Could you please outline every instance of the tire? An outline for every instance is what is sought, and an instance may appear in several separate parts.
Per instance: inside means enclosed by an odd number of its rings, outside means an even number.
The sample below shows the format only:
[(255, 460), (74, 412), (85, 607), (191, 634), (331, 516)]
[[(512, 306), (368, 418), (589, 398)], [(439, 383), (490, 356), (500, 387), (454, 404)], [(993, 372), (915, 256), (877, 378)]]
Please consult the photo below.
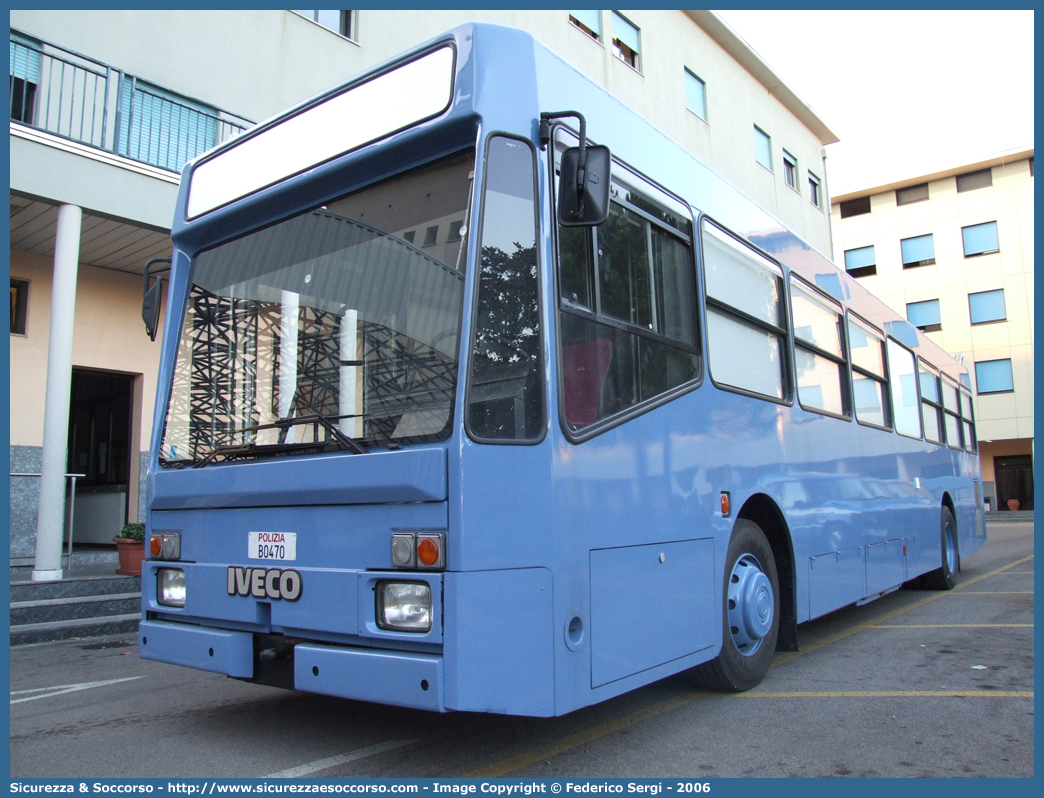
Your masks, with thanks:
[(929, 589), (940, 590), (951, 590), (956, 584), (956, 575), (960, 569), (960, 561), (956, 522), (950, 509), (944, 506), (941, 513), (940, 526), (941, 554), (941, 567), (922, 576), (924, 586)]
[(729, 544), (724, 572), (722, 595), (723, 643), (717, 658), (689, 670), (689, 677), (700, 686), (719, 691), (740, 692), (748, 690), (759, 684), (767, 673), (774, 655), (779, 629), (780, 606), (778, 576), (770, 544), (758, 525), (748, 520), (741, 519), (736, 522)]

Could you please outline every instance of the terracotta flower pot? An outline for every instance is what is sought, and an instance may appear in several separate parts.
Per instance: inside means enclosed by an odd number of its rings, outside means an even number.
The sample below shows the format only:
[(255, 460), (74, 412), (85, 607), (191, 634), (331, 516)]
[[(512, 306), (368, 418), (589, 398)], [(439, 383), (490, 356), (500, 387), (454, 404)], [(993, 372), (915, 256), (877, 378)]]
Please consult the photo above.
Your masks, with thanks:
[(1013, 512), (1018, 511), (1021, 505), (1020, 501), (1016, 499), (1008, 499), (1007, 502), (1007, 506), (1009, 510)]
[(144, 541), (118, 537), (113, 539), (117, 546), (120, 567), (115, 570), (117, 574), (132, 576), (141, 576), (142, 564), (145, 554)]

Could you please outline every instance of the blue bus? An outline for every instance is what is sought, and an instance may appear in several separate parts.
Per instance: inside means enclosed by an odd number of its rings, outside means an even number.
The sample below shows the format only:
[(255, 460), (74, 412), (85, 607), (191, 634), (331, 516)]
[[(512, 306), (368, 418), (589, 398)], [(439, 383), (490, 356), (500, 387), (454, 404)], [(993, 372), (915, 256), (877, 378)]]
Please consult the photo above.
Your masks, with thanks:
[[(967, 369), (737, 190), (523, 32), (477, 23), (459, 28), (272, 119), (187, 165), (177, 205), (147, 492), (149, 555), (144, 567), (140, 656), (272, 686), (428, 710), (558, 716), (681, 672), (712, 688), (739, 692), (759, 684), (777, 651), (797, 648), (797, 624), (912, 583), (945, 590), (986, 537)], [(156, 324), (159, 287), (152, 287), (147, 326)]]

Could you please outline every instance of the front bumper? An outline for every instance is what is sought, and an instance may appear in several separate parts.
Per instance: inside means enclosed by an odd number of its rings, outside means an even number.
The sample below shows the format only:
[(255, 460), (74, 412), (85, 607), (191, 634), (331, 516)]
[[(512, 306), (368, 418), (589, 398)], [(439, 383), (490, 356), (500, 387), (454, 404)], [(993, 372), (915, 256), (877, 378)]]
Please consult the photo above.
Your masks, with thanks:
[[(345, 698), (441, 712), (446, 711), (443, 692), (443, 660), (441, 655), (413, 653), (313, 643), (300, 643), (293, 648), (293, 689)], [(254, 635), (249, 632), (217, 630), (192, 625), (151, 620), (142, 622), (139, 627), (139, 651), (142, 658), (171, 663), (246, 679), (254, 678)]]

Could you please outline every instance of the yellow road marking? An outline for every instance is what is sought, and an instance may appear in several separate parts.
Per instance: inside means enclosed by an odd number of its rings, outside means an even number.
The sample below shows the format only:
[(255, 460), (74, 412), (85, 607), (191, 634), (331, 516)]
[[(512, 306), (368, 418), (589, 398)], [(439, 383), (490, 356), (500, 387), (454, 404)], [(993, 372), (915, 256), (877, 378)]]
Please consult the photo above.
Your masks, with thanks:
[(999, 595), (1022, 594), (1033, 594), (1034, 591), (964, 591), (962, 595)]
[(938, 691), (896, 690), (894, 691), (825, 691), (807, 692), (803, 691), (785, 692), (751, 692), (736, 694), (730, 697), (739, 698), (863, 698), (896, 697), (1006, 697), (1034, 698), (1033, 690), (1027, 691), (976, 690), (968, 691)]
[[(464, 775), (463, 778), (493, 778), (502, 776), (543, 759), (552, 757), (689, 703), (698, 698), (705, 697), (725, 698), (730, 697), (785, 697), (791, 694), (748, 693), (728, 694), (705, 691), (690, 691), (642, 710), (579, 732)], [(872, 628), (887, 620), (920, 607), (975, 583), (1033, 559), (1031, 555), (969, 580), (951, 591), (941, 591), (906, 606), (822, 639), (805, 647), (800, 652), (789, 652), (775, 656), (771, 667), (775, 667), (850, 636), (861, 630)], [(1007, 696), (1004, 691), (982, 691), (981, 696)], [(1033, 692), (1025, 694), (1018, 693), (1016, 697), (1033, 697)], [(817, 696), (812, 693), (800, 693), (793, 696)], [(857, 696), (868, 696), (868, 693), (853, 693)], [(964, 693), (955, 693), (953, 697), (967, 695)], [(900, 695), (914, 695), (912, 691)], [(979, 692), (966, 694), (978, 696)]]
[(913, 624), (909, 625), (889, 624), (882, 624), (869, 627), (869, 628), (890, 629), (894, 628), (915, 629), (940, 628), (1033, 628), (1035, 624)]

